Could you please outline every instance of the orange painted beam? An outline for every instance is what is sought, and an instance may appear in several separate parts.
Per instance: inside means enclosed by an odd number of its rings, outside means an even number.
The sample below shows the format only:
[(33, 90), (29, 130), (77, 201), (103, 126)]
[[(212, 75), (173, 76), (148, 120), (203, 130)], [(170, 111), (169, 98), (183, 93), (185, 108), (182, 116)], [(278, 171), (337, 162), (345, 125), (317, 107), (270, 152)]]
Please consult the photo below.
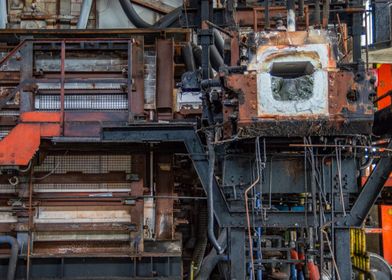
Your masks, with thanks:
[[(392, 65), (388, 64), (383, 64), (377, 69), (378, 75), (378, 79), (377, 96), (379, 97), (383, 95), (389, 91), (392, 90)], [(378, 110), (382, 109), (391, 105), (391, 97), (386, 97), (377, 102), (378, 104)]]
[(21, 122), (30, 122), (49, 123), (59, 123), (61, 120), (61, 114), (57, 112), (25, 112), (20, 115), (20, 118)]
[(28, 165), (30, 161), (38, 150), (41, 142), (41, 137), (52, 137), (61, 135), (61, 128), (60, 123), (61, 117), (60, 113), (44, 112), (27, 112), (21, 114), (20, 119), (21, 123), (15, 126), (5, 138), (0, 141), (0, 165), (21, 165), (19, 166)]

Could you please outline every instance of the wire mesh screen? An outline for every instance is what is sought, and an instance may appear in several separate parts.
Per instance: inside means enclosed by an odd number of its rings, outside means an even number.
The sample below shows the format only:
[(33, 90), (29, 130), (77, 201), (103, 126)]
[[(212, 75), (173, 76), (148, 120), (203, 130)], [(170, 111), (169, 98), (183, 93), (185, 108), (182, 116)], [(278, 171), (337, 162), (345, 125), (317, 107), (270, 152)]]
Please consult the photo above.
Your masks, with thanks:
[(108, 192), (131, 192), (131, 188), (129, 183), (107, 183), (85, 184), (41, 184), (37, 183), (39, 184), (34, 184), (34, 192), (89, 192), (93, 191), (100, 192), (107, 192), (109, 193), (103, 194), (93, 195), (99, 197), (109, 197), (113, 196)]
[(33, 167), (35, 172), (51, 172), (54, 174), (64, 174), (68, 172), (76, 172), (100, 174), (101, 173), (108, 173), (112, 171), (122, 171), (127, 173), (131, 173), (131, 155), (48, 155), (45, 159), (41, 165)]
[[(128, 106), (127, 94), (101, 94), (99, 95), (65, 95), (64, 102), (64, 106), (65, 110), (127, 110)], [(35, 109), (48, 111), (53, 110), (60, 110), (60, 95), (37, 95), (35, 99)]]
[[(103, 174), (116, 171), (119, 172), (131, 173), (131, 155), (48, 155), (40, 166), (34, 166), (34, 172), (44, 172), (47, 174), (40, 178), (44, 178), (53, 174), (65, 174), (68, 172), (81, 172), (85, 174)], [(39, 177), (35, 178), (34, 191), (37, 192), (68, 192), (70, 191), (85, 192), (93, 191), (100, 192), (97, 196), (111, 196), (110, 192), (131, 192), (131, 184), (128, 182), (108, 183), (104, 182), (90, 183), (78, 183), (68, 184), (60, 183), (56, 184), (52, 183), (46, 184), (42, 183)], [(102, 192), (109, 192), (103, 195)]]

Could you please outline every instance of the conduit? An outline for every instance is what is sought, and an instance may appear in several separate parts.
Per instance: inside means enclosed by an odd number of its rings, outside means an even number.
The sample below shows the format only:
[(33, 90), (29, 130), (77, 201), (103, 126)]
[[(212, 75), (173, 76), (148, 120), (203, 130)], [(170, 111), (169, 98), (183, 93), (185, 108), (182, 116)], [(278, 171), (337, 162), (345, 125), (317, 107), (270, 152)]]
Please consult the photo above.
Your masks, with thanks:
[(11, 254), (9, 260), (7, 276), (7, 280), (14, 280), (15, 276), (16, 269), (18, 256), (19, 246), (19, 245), (17, 241), (14, 237), (8, 236), (3, 236), (0, 236), (0, 244), (5, 243), (9, 244), (11, 247)]
[(223, 254), (224, 250), (219, 243), (215, 236), (214, 229), (214, 208), (213, 187), (214, 177), (215, 157), (215, 153), (214, 148), (212, 144), (214, 136), (214, 133), (210, 132), (208, 134), (208, 142), (209, 164), (209, 170), (208, 175), (209, 181), (207, 193), (207, 197), (208, 219), (208, 238), (218, 254)]
[[(199, 273), (196, 278), (196, 280), (200, 280), (209, 279), (210, 276), (212, 272), (218, 263), (222, 261), (228, 261), (228, 256), (226, 255), (219, 255), (216, 250), (215, 248), (210, 251), (210, 252), (204, 259), (201, 265), (201, 268)], [(227, 237), (227, 231), (223, 230), (220, 235), (218, 239), (218, 242), (224, 251), (226, 249)]]

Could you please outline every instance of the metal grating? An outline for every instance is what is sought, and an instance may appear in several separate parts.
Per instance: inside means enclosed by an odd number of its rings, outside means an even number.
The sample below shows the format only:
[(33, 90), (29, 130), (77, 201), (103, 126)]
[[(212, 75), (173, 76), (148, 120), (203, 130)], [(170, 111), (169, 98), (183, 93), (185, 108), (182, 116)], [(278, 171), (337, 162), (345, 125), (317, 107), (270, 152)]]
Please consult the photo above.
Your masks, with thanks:
[(16, 186), (9, 184), (0, 184), (0, 193), (16, 193)]
[(102, 173), (107, 173), (113, 171), (122, 171), (127, 173), (131, 173), (131, 155), (48, 155), (45, 159), (41, 165), (34, 167), (34, 172), (51, 172), (55, 174), (64, 174), (68, 172), (74, 172), (93, 173), (97, 174)]
[[(65, 95), (64, 104), (65, 111), (66, 110), (128, 110), (128, 102), (126, 94), (101, 94), (99, 95)], [(35, 109), (48, 111), (53, 110), (60, 110), (60, 95), (37, 95), (35, 99)]]
[[(116, 171), (122, 172), (131, 173), (131, 167), (132, 163), (131, 159), (131, 155), (48, 155), (40, 166), (34, 166), (34, 172), (46, 172), (50, 177), (50, 174), (64, 174), (68, 172), (81, 172), (87, 174), (103, 174)], [(40, 184), (38, 179), (38, 182), (34, 184), (34, 192), (67, 192), (71, 191), (84, 192), (108, 192), (102, 196), (111, 196), (112, 192), (131, 192), (131, 184), (126, 182), (122, 183), (111, 183), (63, 184)]]
[(130, 192), (131, 188), (129, 183), (103, 183), (99, 184), (34, 184), (34, 192), (67, 192), (71, 191), (84, 192), (89, 192), (93, 191), (100, 192), (108, 192), (108, 194), (96, 195), (103, 197), (111, 197), (111, 192)]

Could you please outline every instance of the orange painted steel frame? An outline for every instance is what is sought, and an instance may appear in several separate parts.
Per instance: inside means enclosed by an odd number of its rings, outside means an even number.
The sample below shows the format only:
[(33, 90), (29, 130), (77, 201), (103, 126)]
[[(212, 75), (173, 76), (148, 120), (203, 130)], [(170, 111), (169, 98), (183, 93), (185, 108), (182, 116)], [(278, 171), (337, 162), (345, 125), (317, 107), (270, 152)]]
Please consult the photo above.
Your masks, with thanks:
[(392, 206), (385, 205), (381, 205), (383, 206), (380, 206), (381, 211), (382, 233), (382, 239), (383, 253), (384, 257), (388, 263), (392, 265)]
[[(392, 90), (392, 65), (390, 64), (382, 64), (378, 69), (378, 81), (377, 96), (380, 97), (387, 93), (388, 91)], [(391, 97), (387, 97), (389, 98), (384, 98), (379, 101), (378, 102), (378, 110), (382, 109), (391, 105)]]
[(27, 165), (39, 148), (42, 137), (49, 137), (60, 136), (61, 132), (61, 122), (60, 124), (61, 117), (60, 113), (42, 112), (27, 112), (21, 114), (20, 119), (21, 123), (16, 126), (12, 130), (4, 139), (0, 141), (0, 165)]

